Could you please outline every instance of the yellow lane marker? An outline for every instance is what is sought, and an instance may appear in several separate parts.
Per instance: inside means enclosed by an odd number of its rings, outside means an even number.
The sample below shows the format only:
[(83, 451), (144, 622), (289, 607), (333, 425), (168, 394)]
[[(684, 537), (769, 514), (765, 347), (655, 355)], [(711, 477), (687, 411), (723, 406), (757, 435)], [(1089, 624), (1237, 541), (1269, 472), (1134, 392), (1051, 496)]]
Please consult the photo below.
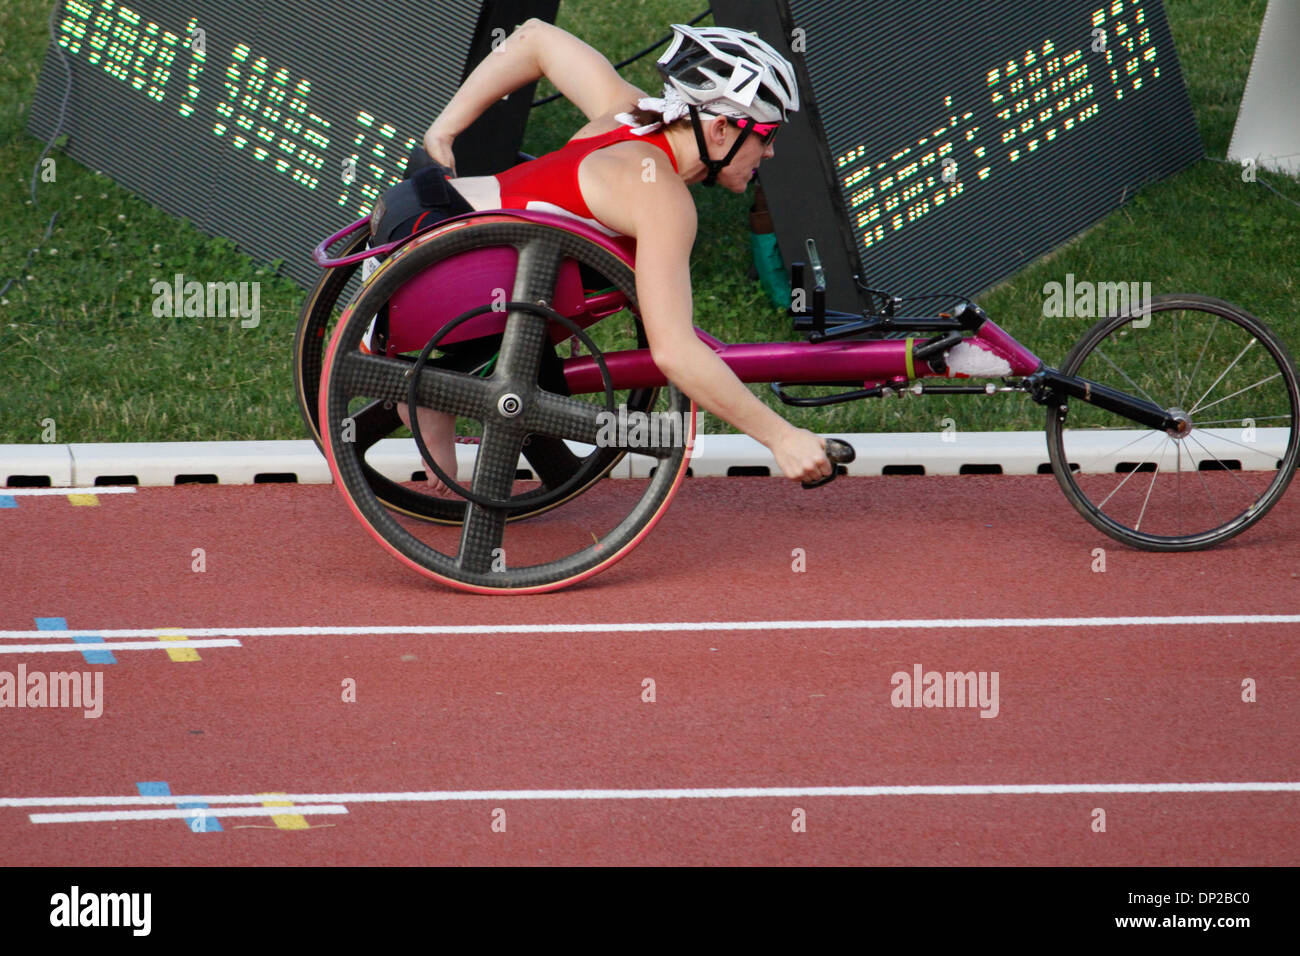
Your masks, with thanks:
[[(273, 814), (271, 818), (278, 828), (289, 830), (311, 829), (310, 825), (302, 815), (294, 814)], [(263, 807), (291, 807), (295, 805), (290, 801), (263, 801)], [(259, 793), (258, 796), (285, 796), (281, 791), (276, 793)]]
[[(194, 662), (202, 660), (197, 651), (191, 648), (175, 649), (168, 649), (166, 653), (173, 662)], [(165, 629), (159, 633), (159, 641), (176, 642), (185, 642), (189, 639), (185, 634), (176, 629)]]

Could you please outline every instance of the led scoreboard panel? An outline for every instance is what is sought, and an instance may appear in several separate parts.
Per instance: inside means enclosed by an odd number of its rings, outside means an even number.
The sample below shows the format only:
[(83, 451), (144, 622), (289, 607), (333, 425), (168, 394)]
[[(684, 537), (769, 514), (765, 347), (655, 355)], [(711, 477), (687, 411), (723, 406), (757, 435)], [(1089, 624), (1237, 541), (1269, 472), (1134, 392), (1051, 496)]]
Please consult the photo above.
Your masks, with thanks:
[(827, 269), (831, 307), (859, 308), (851, 274), (896, 294), (953, 293), (975, 295), (1077, 233), (1128, 198), (1141, 184), (1172, 174), (1202, 157), (1202, 148), (1162, 5), (1155, 0), (714, 0), (716, 22), (751, 29), (788, 50), (800, 73), (801, 92), (813, 102), (777, 145), (777, 155), (761, 172), (785, 261), (806, 259), (802, 240), (814, 236)]
[[(55, 21), (56, 39), (74, 75), (64, 128), (69, 154), (174, 214), (185, 215), (206, 231), (232, 238), (259, 260), (285, 259), (284, 273), (307, 286), (320, 275), (309, 254), (320, 239), (363, 214), (382, 190), (398, 179), (409, 152), (458, 87), (469, 68), (518, 23), (533, 15), (553, 20), (559, 0), (514, 0), (484, 3), (467, 0), (387, 0), (369, 5), (332, 0), (188, 0), (66, 0)], [(493, 173), (514, 163), (533, 91), (530, 87), (496, 105), (456, 142), (459, 173)], [(64, 69), (52, 47), (47, 54), (28, 127), (43, 140), (55, 129), (66, 86)]]

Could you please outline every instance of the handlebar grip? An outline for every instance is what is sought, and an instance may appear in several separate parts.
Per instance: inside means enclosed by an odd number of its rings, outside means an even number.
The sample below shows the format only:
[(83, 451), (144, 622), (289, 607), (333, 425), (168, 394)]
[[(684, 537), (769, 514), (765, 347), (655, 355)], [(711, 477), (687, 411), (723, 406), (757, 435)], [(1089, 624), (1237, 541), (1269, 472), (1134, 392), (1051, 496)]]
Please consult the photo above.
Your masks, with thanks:
[(827, 438), (825, 442), (826, 453), (832, 464), (832, 473), (813, 482), (802, 482), (802, 488), (809, 489), (820, 487), (833, 480), (837, 474), (837, 465), (852, 463), (856, 457), (856, 452), (849, 443), (839, 439)]

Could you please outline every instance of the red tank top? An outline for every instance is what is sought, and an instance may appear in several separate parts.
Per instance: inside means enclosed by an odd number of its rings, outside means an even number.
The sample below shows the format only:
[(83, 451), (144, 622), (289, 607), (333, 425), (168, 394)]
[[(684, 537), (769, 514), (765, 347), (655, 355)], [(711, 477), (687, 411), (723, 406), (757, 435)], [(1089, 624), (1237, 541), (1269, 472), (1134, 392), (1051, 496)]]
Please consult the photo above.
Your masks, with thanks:
[(629, 126), (621, 126), (606, 133), (571, 141), (560, 149), (496, 175), (500, 189), (501, 207), (508, 209), (537, 209), (564, 214), (581, 219), (611, 235), (620, 235), (595, 219), (582, 195), (578, 179), (578, 166), (591, 152), (622, 142), (633, 140), (649, 143), (665, 151), (676, 172), (678, 168), (665, 134), (661, 131), (637, 137)]

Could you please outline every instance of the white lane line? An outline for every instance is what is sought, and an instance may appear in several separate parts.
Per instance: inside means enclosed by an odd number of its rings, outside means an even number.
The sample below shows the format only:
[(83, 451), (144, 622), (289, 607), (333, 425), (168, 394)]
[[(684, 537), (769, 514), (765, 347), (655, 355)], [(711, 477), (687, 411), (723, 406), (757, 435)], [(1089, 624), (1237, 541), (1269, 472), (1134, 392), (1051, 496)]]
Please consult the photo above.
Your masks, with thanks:
[(269, 799), (292, 802), (293, 808), (271, 807), (277, 812), (317, 812), (313, 804), (395, 803), (430, 803), (463, 801), (578, 800), (645, 800), (822, 797), (1056, 795), (1108, 793), (1154, 794), (1165, 793), (1219, 793), (1300, 792), (1300, 781), (1264, 782), (1196, 782), (1065, 784), (912, 785), (663, 789), (507, 790), (277, 794), (271, 799), (266, 794), (46, 797), (0, 797), (0, 808), (74, 806), (131, 806), (184, 803), (229, 804), (263, 804)]
[(92, 487), (66, 487), (16, 488), (0, 487), (0, 495), (9, 496), (39, 496), (85, 494), (131, 494), (136, 493), (136, 486), (94, 486)]
[(337, 814), (347, 814), (347, 808), (340, 805), (319, 805), (301, 808), (281, 806), (265, 807), (203, 808), (160, 810), (94, 811), (47, 813), (35, 813), (28, 815), (32, 823), (59, 823), (104, 822), (173, 819), (197, 820), (208, 818), (271, 816), (290, 814), (296, 815)]
[[(127, 641), (93, 643), (0, 645), (0, 654), (7, 654), (112, 651), (139, 650), (143, 651), (154, 650), (170, 651), (209, 647), (243, 647), (242, 643), (235, 639), (221, 639), (219, 640), (198, 640), (179, 642)], [(103, 636), (98, 633), (87, 632), (87, 636)], [(62, 634), (62, 632), (38, 632)]]
[(1041, 628), (1140, 626), (1245, 625), (1300, 623), (1300, 614), (1222, 614), (1214, 615), (1017, 618), (809, 620), (578, 623), (391, 626), (184, 627), (170, 624), (169, 628), (47, 630), (0, 630), (0, 639), (52, 639), (86, 635), (107, 638), (146, 638), (177, 630), (193, 638), (235, 637), (502, 634), (548, 634), (710, 631), (827, 630)]

